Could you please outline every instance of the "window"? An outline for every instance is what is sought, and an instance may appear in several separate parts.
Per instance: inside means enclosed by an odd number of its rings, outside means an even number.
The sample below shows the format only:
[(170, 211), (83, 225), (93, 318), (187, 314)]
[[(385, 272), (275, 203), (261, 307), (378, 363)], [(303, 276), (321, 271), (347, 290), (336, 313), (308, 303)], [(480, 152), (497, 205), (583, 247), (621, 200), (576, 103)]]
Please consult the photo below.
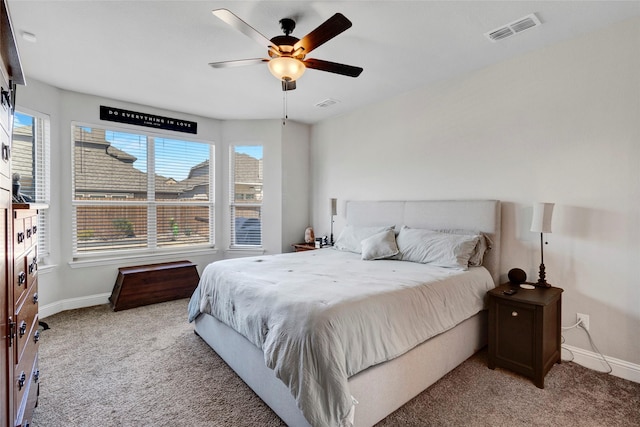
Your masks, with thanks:
[(231, 146), (230, 151), (230, 186), (231, 238), (230, 247), (253, 247), (262, 245), (262, 220), (261, 216), (263, 197), (263, 146)]
[(214, 245), (214, 219), (213, 174), (212, 168), (214, 153), (213, 144), (167, 138), (150, 134), (73, 125), (74, 152), (73, 193), (74, 255), (132, 251), (145, 251), (163, 249), (182, 249)]
[[(20, 202), (24, 201), (50, 204), (50, 190), (49, 186), (50, 180), (50, 120), (48, 116), (37, 113), (30, 113), (16, 112), (14, 116), (12, 151), (12, 167), (14, 188), (19, 182), (19, 197), (14, 197), (14, 201)], [(47, 234), (49, 224), (48, 211), (43, 209), (38, 217), (38, 254), (40, 258), (48, 257), (49, 249)]]

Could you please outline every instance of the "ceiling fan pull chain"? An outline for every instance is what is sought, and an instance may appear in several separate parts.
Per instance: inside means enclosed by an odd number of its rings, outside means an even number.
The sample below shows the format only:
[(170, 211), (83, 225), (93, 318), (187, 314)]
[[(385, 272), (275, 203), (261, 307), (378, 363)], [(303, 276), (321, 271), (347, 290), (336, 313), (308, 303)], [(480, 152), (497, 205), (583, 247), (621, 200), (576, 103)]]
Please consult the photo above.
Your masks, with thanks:
[(288, 119), (287, 108), (287, 102), (288, 98), (287, 97), (287, 92), (289, 91), (283, 91), (283, 121), (282, 123), (284, 127), (286, 124), (286, 120)]

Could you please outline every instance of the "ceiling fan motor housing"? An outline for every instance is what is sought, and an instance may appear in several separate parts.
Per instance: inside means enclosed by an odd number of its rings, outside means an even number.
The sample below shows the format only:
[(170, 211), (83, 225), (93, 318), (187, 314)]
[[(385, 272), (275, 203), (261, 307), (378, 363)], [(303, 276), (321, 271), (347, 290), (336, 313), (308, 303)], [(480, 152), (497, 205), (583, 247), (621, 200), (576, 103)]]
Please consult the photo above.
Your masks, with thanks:
[[(281, 36), (276, 36), (271, 39), (271, 41), (276, 49), (280, 51), (285, 56), (293, 56), (288, 54), (292, 54), (294, 50), (293, 47), (299, 40), (298, 38), (292, 36), (286, 35)], [(269, 56), (273, 57), (277, 56), (275, 52), (269, 50), (268, 52)], [(298, 55), (297, 58), (299, 59), (303, 59), (305, 55)]]

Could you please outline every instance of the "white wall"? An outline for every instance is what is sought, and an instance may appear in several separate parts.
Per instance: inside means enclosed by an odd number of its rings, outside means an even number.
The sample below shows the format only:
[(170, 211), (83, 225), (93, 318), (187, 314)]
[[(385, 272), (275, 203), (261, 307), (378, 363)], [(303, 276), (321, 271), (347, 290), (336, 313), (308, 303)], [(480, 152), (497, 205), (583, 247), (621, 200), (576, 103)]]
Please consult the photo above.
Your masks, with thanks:
[[(540, 254), (539, 235), (529, 232), (533, 201), (556, 202), (552, 233), (544, 250), (548, 281), (563, 289), (563, 325), (575, 324), (576, 312), (589, 314), (593, 338), (603, 354), (639, 365), (640, 361), (640, 273), (640, 48), (640, 20), (636, 19), (605, 30), (514, 59), (440, 84), (400, 95), (394, 99), (312, 126), (312, 220), (318, 232), (328, 232), (328, 197), (340, 199), (336, 230), (344, 224), (344, 201), (348, 199), (441, 199), (486, 198), (503, 200), (503, 234), (501, 263), (504, 280), (510, 268), (521, 267), (535, 282)], [(582, 330), (564, 332), (568, 344), (592, 351)]]
[[(62, 310), (105, 303), (113, 288), (119, 267), (187, 259), (197, 264), (200, 272), (209, 262), (226, 257), (251, 255), (259, 253), (280, 253), (284, 250), (282, 236), (300, 232), (298, 223), (303, 223), (302, 232), (309, 222), (308, 176), (300, 185), (283, 183), (283, 176), (291, 174), (289, 167), (297, 173), (300, 164), (309, 164), (309, 126), (290, 122), (285, 137), (280, 120), (242, 121), (224, 121), (169, 111), (57, 89), (28, 77), (28, 86), (18, 88), (17, 110), (23, 107), (29, 110), (49, 114), (51, 118), (51, 167), (50, 242), (50, 257), (40, 260), (39, 277), (40, 315), (44, 317)], [(178, 138), (193, 139), (216, 142), (215, 167), (222, 172), (216, 182), (216, 213), (217, 249), (175, 254), (154, 255), (107, 261), (74, 262), (72, 258), (71, 223), (72, 142), (71, 137), (71, 121), (108, 126), (144, 130), (150, 129), (99, 121), (99, 105), (105, 105), (198, 122), (198, 133), (194, 135), (172, 132)], [(259, 251), (228, 251), (229, 234), (224, 223), (228, 209), (227, 191), (228, 187), (229, 144), (264, 145), (265, 175), (263, 217), (264, 221), (263, 249)], [(282, 197), (284, 187), (289, 197), (298, 201), (298, 214), (304, 218), (286, 222)], [(295, 150), (288, 151), (284, 149), (296, 142)]]
[(283, 252), (293, 251), (290, 244), (304, 242), (304, 230), (311, 225), (310, 208), (310, 126), (288, 121), (283, 128), (282, 149), (283, 164), (288, 166), (282, 170), (282, 189), (281, 193), (282, 201), (282, 232), (281, 239)]

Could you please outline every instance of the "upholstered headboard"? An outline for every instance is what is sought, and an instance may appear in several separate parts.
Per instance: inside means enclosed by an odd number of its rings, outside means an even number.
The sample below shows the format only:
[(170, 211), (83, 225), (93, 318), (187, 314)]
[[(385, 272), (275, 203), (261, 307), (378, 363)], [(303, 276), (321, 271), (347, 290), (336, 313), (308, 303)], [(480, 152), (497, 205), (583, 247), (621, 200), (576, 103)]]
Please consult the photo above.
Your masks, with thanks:
[(398, 231), (402, 225), (415, 228), (438, 229), (462, 229), (478, 231), (482, 232), (489, 236), (493, 244), (491, 249), (485, 256), (483, 264), (490, 272), (496, 284), (499, 284), (500, 267), (501, 209), (499, 200), (427, 200), (425, 201), (346, 201), (346, 216), (347, 224), (362, 226), (372, 226), (395, 225)]

